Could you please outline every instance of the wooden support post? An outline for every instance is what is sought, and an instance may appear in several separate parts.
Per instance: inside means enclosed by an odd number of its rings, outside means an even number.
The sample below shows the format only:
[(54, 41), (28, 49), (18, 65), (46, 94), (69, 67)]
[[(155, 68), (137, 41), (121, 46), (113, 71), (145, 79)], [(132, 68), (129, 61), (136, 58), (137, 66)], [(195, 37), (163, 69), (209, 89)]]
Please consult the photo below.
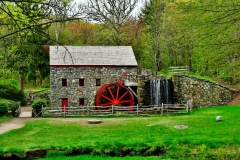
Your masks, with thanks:
[(163, 104), (162, 102), (161, 111), (161, 115), (163, 115)]
[(138, 104), (137, 105), (137, 115), (139, 115), (139, 111)]
[(89, 106), (87, 104), (87, 114), (89, 117)]
[(186, 111), (188, 114), (189, 110), (189, 101), (187, 101), (186, 107)]
[(131, 90), (131, 91), (137, 99), (139, 99), (137, 94), (133, 91), (131, 87), (128, 86), (128, 89)]
[(112, 116), (113, 114), (113, 104), (112, 106)]
[(65, 116), (65, 104), (64, 106), (64, 118)]
[(193, 103), (193, 99), (191, 99), (190, 104), (190, 111), (192, 111)]
[(42, 117), (44, 114), (44, 108), (42, 104)]
[(21, 113), (21, 102), (17, 102), (19, 103), (18, 114), (19, 116)]

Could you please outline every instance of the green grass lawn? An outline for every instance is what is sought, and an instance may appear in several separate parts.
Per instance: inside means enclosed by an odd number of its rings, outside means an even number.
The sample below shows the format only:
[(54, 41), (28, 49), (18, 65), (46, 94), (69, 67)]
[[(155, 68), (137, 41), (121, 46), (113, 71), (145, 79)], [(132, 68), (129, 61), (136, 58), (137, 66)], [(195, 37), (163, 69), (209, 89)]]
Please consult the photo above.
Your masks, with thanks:
[(0, 117), (0, 124), (4, 122), (6, 122), (12, 119), (14, 117), (10, 116), (2, 116), (4, 117)]
[[(195, 157), (199, 155), (209, 157), (217, 156), (221, 158), (227, 158), (220, 156), (235, 157), (240, 154), (240, 106), (220, 106), (218, 107), (205, 108), (195, 110), (188, 115), (155, 117), (121, 118), (99, 118), (104, 123), (96, 125), (87, 124), (88, 119), (80, 118), (66, 118), (63, 120), (58, 118), (46, 119), (40, 119), (36, 121), (27, 122), (23, 128), (10, 131), (0, 135), (0, 154), (13, 153), (24, 154), (27, 150), (38, 149), (64, 149), (69, 151), (73, 149), (90, 150), (90, 154), (95, 155), (108, 155), (112, 153), (119, 156), (121, 155), (123, 150), (129, 150), (131, 156), (145, 156), (154, 155), (156, 150), (162, 153), (164, 157), (176, 158), (191, 157)], [(174, 125), (188, 125), (188, 129), (175, 129)], [(216, 121), (216, 116), (222, 116), (222, 122)]]

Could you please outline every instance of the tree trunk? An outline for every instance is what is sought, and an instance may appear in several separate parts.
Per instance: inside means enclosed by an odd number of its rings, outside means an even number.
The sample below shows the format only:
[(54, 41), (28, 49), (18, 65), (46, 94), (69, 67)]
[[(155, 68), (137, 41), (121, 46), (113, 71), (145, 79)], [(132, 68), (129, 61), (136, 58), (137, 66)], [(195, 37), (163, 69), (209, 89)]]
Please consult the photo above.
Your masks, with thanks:
[(23, 94), (24, 92), (24, 76), (22, 75), (20, 75), (20, 89), (22, 92)]
[(43, 79), (41, 77), (39, 80), (39, 86), (43, 85), (42, 84)]

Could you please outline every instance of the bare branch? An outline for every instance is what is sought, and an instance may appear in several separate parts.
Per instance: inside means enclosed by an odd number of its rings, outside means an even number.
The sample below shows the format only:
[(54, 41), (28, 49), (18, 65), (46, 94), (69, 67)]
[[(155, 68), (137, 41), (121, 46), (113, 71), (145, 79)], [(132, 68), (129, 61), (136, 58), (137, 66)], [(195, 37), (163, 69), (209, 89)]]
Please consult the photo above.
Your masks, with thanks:
[[(131, 43), (131, 41), (132, 37), (125, 38), (127, 37), (125, 36), (129, 36), (127, 28), (129, 27), (128, 22), (134, 19), (132, 15), (132, 13), (136, 7), (139, 0), (89, 0), (89, 2), (85, 5), (84, 10), (85, 15), (84, 19), (88, 21), (96, 22), (101, 24), (102, 28), (106, 29), (110, 32), (109, 35), (105, 36), (107, 42), (111, 44), (112, 45), (126, 45)], [(137, 28), (134, 33), (137, 34), (138, 30)]]

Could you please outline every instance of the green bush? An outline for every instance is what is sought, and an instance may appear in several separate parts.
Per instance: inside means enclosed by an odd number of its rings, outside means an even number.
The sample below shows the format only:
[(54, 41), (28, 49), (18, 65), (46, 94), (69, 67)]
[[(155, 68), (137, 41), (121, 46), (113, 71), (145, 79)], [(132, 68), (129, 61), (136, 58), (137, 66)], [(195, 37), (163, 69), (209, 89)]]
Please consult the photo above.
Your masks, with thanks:
[(18, 103), (13, 101), (9, 101), (8, 104), (8, 109), (11, 110), (12, 115), (14, 116), (17, 109), (18, 109), (19, 105)]
[(4, 79), (0, 79), (0, 85), (10, 86), (14, 88), (18, 89), (20, 85), (19, 85), (18, 81), (17, 81), (13, 79), (6, 79), (8, 80)]
[(42, 84), (41, 87), (44, 88), (50, 88), (50, 84)]
[(4, 102), (0, 101), (0, 116), (1, 116), (5, 115), (8, 111), (8, 106), (6, 102)]
[(21, 103), (21, 105), (25, 105), (26, 103), (26, 99), (25, 101), (24, 94), (20, 91), (22, 90), (17, 89), (16, 85), (15, 87), (14, 84), (14, 83), (10, 81), (9, 83), (2, 83), (0, 80), (0, 98), (8, 99), (14, 101), (20, 101)]
[(42, 108), (43, 107), (41, 106), (46, 107), (46, 100), (42, 99), (39, 99), (35, 101), (32, 103), (32, 108), (37, 109), (38, 109)]

